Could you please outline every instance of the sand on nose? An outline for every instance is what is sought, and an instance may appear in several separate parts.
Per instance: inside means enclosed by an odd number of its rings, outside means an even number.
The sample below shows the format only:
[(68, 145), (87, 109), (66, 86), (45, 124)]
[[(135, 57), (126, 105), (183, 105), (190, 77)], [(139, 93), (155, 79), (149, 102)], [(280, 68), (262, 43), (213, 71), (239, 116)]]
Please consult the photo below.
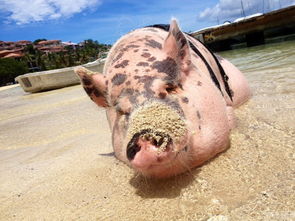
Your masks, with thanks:
[[(126, 139), (128, 143), (132, 139), (134, 135), (141, 132), (145, 130), (149, 131), (148, 134), (156, 139), (159, 137), (158, 134), (166, 134), (173, 142), (175, 147), (178, 147), (180, 143), (184, 143), (183, 139), (186, 139), (187, 130), (186, 125), (184, 119), (180, 116), (179, 112), (163, 102), (155, 101), (151, 101), (137, 108), (130, 116)], [(175, 151), (179, 151), (176, 148)]]

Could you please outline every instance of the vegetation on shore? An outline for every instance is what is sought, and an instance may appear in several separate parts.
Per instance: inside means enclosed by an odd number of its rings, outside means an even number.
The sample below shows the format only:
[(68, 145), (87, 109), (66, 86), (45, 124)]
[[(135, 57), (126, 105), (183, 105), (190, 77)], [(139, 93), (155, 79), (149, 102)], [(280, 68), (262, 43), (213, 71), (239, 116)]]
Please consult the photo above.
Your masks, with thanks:
[(94, 61), (105, 56), (106, 52), (110, 49), (111, 45), (101, 44), (91, 39), (85, 40), (82, 45), (75, 48), (70, 46), (65, 46), (63, 51), (58, 52), (46, 53), (41, 51), (34, 47), (38, 42), (45, 39), (37, 39), (31, 45), (27, 45), (24, 50), (24, 56), (20, 58), (0, 58), (0, 86), (9, 84), (14, 83), (14, 78), (25, 73), (37, 71), (42, 71), (74, 66), (83, 64)]
[(19, 75), (29, 72), (29, 70), (25, 62), (16, 60), (13, 58), (2, 58), (4, 59), (0, 59), (0, 86), (3, 86), (8, 84), (15, 81), (13, 79)]

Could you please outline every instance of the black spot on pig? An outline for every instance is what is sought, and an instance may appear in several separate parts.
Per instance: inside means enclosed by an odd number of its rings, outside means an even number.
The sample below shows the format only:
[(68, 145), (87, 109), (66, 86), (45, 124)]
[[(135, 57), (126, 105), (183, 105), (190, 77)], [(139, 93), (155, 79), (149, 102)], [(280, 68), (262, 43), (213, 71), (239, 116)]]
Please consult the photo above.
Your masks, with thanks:
[(158, 41), (148, 39), (146, 43), (146, 46), (151, 46), (149, 47), (155, 48), (162, 49), (162, 47), (161, 43), (157, 42)]
[(183, 103), (188, 103), (189, 101), (190, 100), (186, 97), (183, 97), (182, 100)]
[(127, 51), (132, 48), (138, 48), (141, 46), (137, 45), (132, 44), (128, 45), (120, 50), (124, 52)]
[(149, 53), (143, 53), (141, 56), (145, 58), (147, 58), (151, 56), (151, 54)]
[(150, 65), (146, 62), (140, 62), (136, 65), (138, 66), (142, 66), (145, 67)]
[(128, 88), (124, 90), (124, 95), (127, 95), (128, 96), (133, 94), (134, 93), (134, 89), (130, 88)]
[(198, 119), (201, 119), (201, 116), (199, 111), (197, 111), (197, 115)]
[(137, 98), (139, 95), (138, 91), (135, 90), (130, 88), (129, 88), (122, 90), (122, 91), (120, 95), (120, 97), (124, 97), (124, 96), (128, 98), (131, 104), (136, 104), (137, 102)]
[(176, 79), (178, 75), (178, 67), (174, 59), (167, 57), (167, 58), (161, 61), (156, 61), (152, 64), (152, 68), (156, 69), (159, 73), (163, 72), (164, 73), (168, 76), (165, 79), (165, 80), (170, 81), (172, 81)]
[(233, 98), (234, 96), (234, 92), (231, 88), (230, 90), (230, 93)]
[(131, 95), (128, 97), (131, 104), (136, 104), (138, 102), (137, 99), (138, 95), (136, 94), (132, 94), (134, 95)]
[(117, 86), (122, 84), (126, 79), (127, 78), (126, 74), (119, 74), (121, 73), (117, 74), (113, 77), (111, 81), (112, 81), (113, 84)]
[(156, 60), (157, 59), (153, 56), (154, 57), (150, 57), (147, 61), (152, 62)]
[(152, 76), (145, 75), (141, 77), (140, 76), (139, 82), (144, 84), (144, 90), (145, 88), (144, 95), (145, 97), (149, 97), (149, 98), (154, 96), (155, 92), (151, 89), (151, 87), (153, 83), (153, 82), (156, 78)]
[(122, 59), (122, 57), (124, 53), (122, 52), (120, 52), (113, 61), (112, 63), (113, 63), (117, 62), (121, 57)]
[(128, 65), (129, 61), (130, 60), (123, 60), (122, 62), (114, 66), (116, 68), (124, 68)]

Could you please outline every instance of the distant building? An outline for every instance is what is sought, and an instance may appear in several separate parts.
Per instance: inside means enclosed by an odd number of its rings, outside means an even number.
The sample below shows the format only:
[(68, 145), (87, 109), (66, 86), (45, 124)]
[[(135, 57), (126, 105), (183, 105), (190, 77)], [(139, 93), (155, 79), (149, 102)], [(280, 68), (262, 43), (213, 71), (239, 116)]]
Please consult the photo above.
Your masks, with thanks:
[(62, 44), (65, 48), (66, 47), (70, 48), (74, 50), (78, 48), (80, 46), (76, 43), (74, 43), (70, 41), (68, 42), (62, 42)]
[(33, 42), (26, 40), (21, 40), (16, 42), (15, 43), (16, 47), (25, 47), (25, 46), (33, 44), (31, 43)]
[(47, 53), (63, 52), (67, 52), (66, 51), (63, 44), (62, 44), (60, 40), (47, 40), (45, 41), (41, 41), (36, 44), (35, 47), (37, 49), (40, 51)]
[(15, 48), (16, 46), (15, 47), (15, 42), (9, 41), (0, 41), (0, 51), (5, 50), (11, 50)]
[[(23, 40), (22, 40), (14, 42), (12, 41), (0, 41), (0, 58), (19, 58), (24, 56), (25, 54), (25, 48), (27, 45), (31, 45), (33, 44), (31, 41)], [(65, 52), (67, 51), (65, 47), (70, 47), (74, 49), (75, 50), (79, 45), (75, 43), (69, 42), (61, 42), (61, 40), (43, 40), (45, 41), (40, 41), (34, 45), (34, 48), (42, 52), (47, 53)]]
[(23, 49), (17, 49), (13, 50), (1, 50), (0, 53), (0, 58), (17, 58), (22, 57), (24, 56)]
[(24, 56), (24, 52), (25, 46), (32, 44), (32, 42), (30, 41), (23, 40), (21, 41), (14, 42), (10, 41), (0, 41), (0, 58), (17, 58), (22, 57)]
[(0, 41), (0, 51), (5, 50), (12, 50), (16, 49), (23, 48), (27, 45), (29, 45), (33, 43), (30, 41), (22, 40), (20, 41), (15, 42), (11, 41)]

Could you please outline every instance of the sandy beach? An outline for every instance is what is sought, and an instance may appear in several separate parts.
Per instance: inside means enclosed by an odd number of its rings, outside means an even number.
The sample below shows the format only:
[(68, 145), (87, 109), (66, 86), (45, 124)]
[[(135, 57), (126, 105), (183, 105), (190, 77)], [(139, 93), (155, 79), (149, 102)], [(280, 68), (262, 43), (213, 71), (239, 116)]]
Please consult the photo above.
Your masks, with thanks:
[[(242, 51), (224, 53), (228, 57), (244, 71), (253, 90), (253, 96), (250, 101), (235, 111), (238, 119), (238, 127), (232, 131), (230, 148), (203, 166), (192, 170), (182, 175), (165, 180), (149, 180), (137, 175), (127, 166), (114, 158), (112, 152), (111, 137), (104, 110), (97, 107), (90, 100), (80, 86), (76, 86), (34, 94), (25, 94), (19, 86), (0, 91), (0, 220), (138, 220), (184, 220), (295, 220), (295, 149), (295, 113), (294, 64), (295, 54), (291, 49), (284, 59), (278, 59), (275, 64), (269, 60), (276, 48), (269, 49), (261, 47), (258, 52), (253, 49), (246, 49)], [(243, 60), (237, 60), (242, 56), (236, 53), (243, 53)], [(283, 63), (289, 59), (288, 67)], [(271, 55), (265, 59), (266, 53)], [(286, 45), (287, 49), (293, 47)]]

